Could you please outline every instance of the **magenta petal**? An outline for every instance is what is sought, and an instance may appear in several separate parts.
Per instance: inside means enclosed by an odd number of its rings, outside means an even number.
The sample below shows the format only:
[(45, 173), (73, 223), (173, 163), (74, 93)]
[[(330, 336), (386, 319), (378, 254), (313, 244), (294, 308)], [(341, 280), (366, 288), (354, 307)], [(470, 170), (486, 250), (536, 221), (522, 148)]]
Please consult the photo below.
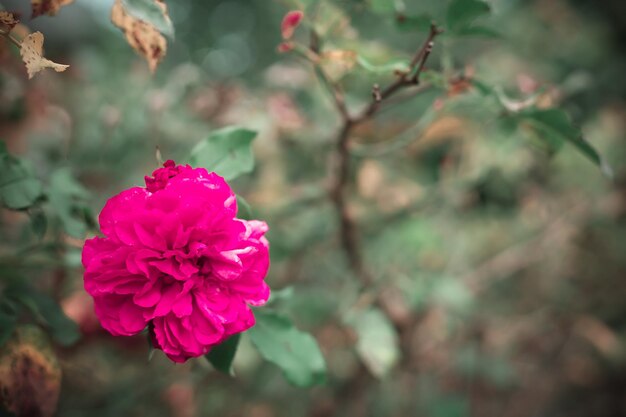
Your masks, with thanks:
[(138, 305), (142, 307), (153, 307), (160, 301), (161, 297), (161, 287), (149, 281), (144, 287), (141, 292), (137, 293), (133, 298), (133, 301)]
[(177, 299), (174, 301), (172, 309), (173, 313), (178, 317), (189, 316), (192, 312), (192, 298), (190, 293), (184, 293), (179, 295)]
[(236, 333), (244, 331), (254, 325), (254, 316), (249, 305), (262, 305), (267, 301), (270, 291), (265, 279), (269, 266), (269, 244), (264, 236), (268, 229), (264, 222), (236, 219), (237, 204), (235, 195), (223, 178), (204, 169), (180, 165), (168, 161), (145, 180), (147, 188), (130, 188), (109, 199), (99, 216), (101, 230), (104, 236), (86, 240), (83, 250), (84, 289), (94, 297), (95, 311), (103, 327), (115, 336), (129, 336), (137, 333), (149, 325), (151, 337), (155, 347), (162, 350), (172, 361), (179, 362), (205, 354), (214, 346)]

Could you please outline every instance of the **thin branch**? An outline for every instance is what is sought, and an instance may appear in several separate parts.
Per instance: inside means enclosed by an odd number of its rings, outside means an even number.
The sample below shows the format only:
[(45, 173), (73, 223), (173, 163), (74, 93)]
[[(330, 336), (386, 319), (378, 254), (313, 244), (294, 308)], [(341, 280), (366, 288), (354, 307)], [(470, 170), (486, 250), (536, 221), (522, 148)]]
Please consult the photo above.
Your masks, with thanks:
[(435, 37), (444, 31), (433, 24), (431, 24), (430, 32), (427, 38), (420, 48), (416, 52), (411, 61), (409, 71), (405, 73), (400, 74), (394, 82), (380, 92), (378, 99), (374, 99), (363, 111), (362, 113), (354, 118), (355, 123), (360, 123), (368, 119), (378, 111), (382, 103), (404, 87), (418, 85), (420, 81), (420, 76), (431, 53), (434, 46), (434, 41)]
[(21, 49), (21, 42), (11, 35), (10, 31), (8, 32), (1, 30), (0, 31), (0, 35), (5, 37), (6, 38), (17, 47)]
[(363, 261), (359, 242), (357, 226), (350, 215), (347, 202), (347, 196), (350, 180), (350, 150), (349, 143), (353, 128), (358, 124), (368, 120), (376, 114), (384, 103), (397, 92), (404, 88), (418, 85), (420, 81), (419, 77), (423, 71), (434, 44), (434, 38), (443, 31), (433, 24), (426, 40), (416, 52), (411, 61), (409, 71), (402, 74), (391, 84), (382, 90), (377, 84), (373, 86), (371, 103), (358, 115), (351, 115), (345, 101), (345, 95), (339, 83), (333, 81), (326, 73), (320, 64), (319, 53), (319, 37), (312, 29), (309, 48), (297, 51), (312, 63), (318, 77), (333, 96), (335, 106), (341, 117), (342, 125), (337, 134), (335, 152), (336, 165), (331, 175), (332, 181), (330, 194), (339, 218), (341, 245), (348, 259), (349, 266), (365, 289), (373, 284), (373, 280)]

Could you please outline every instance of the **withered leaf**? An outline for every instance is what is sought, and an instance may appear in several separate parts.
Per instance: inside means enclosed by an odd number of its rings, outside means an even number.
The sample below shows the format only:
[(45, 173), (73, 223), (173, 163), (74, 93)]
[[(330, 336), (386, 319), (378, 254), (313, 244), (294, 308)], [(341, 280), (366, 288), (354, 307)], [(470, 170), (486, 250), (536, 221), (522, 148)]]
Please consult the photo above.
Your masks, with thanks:
[(17, 14), (10, 12), (4, 11), (0, 11), (0, 22), (4, 27), (0, 28), (4, 30), (6, 28), (10, 29), (9, 30), (9, 31), (19, 23), (19, 19), (17, 15)]
[[(152, 25), (129, 14), (125, 8), (122, 0), (116, 0), (112, 8), (111, 19), (114, 24), (122, 30), (130, 46), (147, 60), (150, 70), (154, 72), (160, 61), (164, 58), (167, 48), (166, 38)], [(160, 0), (154, 0), (157, 5), (163, 9), (163, 13), (167, 15), (167, 9), (165, 3)]]
[(43, 57), (43, 45), (44, 37), (41, 32), (36, 32), (29, 35), (21, 41), (21, 46), (20, 53), (26, 66), (29, 78), (31, 78), (40, 71), (46, 68), (51, 68), (58, 72), (64, 72), (70, 65), (58, 64)]
[(51, 15), (55, 15), (59, 10), (62, 7), (72, 3), (75, 0), (31, 0), (32, 16), (34, 18), (44, 14)]
[(34, 326), (23, 326), (16, 331), (12, 340), (0, 349), (0, 403), (2, 407), (18, 416), (33, 416), (52, 417), (56, 410), (60, 389), (62, 375), (58, 361), (43, 332)]

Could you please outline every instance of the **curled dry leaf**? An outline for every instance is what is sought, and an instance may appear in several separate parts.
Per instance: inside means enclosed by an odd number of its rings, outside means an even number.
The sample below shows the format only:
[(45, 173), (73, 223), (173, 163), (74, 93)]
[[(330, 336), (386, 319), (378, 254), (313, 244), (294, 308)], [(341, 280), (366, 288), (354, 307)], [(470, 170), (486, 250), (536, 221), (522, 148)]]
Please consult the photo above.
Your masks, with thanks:
[[(125, 8), (121, 0), (116, 0), (112, 9), (111, 19), (114, 24), (122, 30), (130, 46), (147, 60), (150, 69), (153, 73), (157, 66), (165, 55), (167, 48), (166, 38), (152, 25), (130, 15)], [(160, 0), (155, 0), (156, 4), (163, 9), (165, 15), (167, 13), (166, 4)]]
[(74, 0), (31, 0), (32, 16), (34, 18), (45, 14), (50, 15), (54, 15), (58, 12), (60, 8), (69, 4), (73, 3)]
[(19, 22), (19, 19), (16, 13), (9, 12), (5, 11), (0, 11), (0, 23), (4, 26), (0, 29), (5, 30), (7, 27), (9, 31), (15, 27)]
[(64, 72), (70, 65), (58, 64), (43, 57), (43, 45), (44, 37), (41, 32), (35, 32), (35, 33), (28, 35), (21, 43), (20, 53), (26, 66), (29, 78), (31, 78), (43, 69), (47, 68), (51, 68), (58, 72)]
[(11, 340), (0, 349), (0, 408), (4, 408), (18, 416), (32, 416), (51, 417), (55, 413), (61, 386), (61, 370), (53, 351), (46, 339), (45, 334), (39, 329), (33, 326), (26, 326), (18, 329)]

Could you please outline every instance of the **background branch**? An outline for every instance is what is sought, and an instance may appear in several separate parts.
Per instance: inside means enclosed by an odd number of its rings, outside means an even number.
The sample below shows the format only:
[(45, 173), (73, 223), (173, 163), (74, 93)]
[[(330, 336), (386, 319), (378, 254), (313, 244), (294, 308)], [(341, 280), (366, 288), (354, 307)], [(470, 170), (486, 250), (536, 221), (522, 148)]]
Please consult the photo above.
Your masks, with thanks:
[(371, 286), (373, 279), (364, 264), (358, 237), (358, 229), (348, 209), (347, 197), (350, 180), (350, 140), (354, 126), (372, 118), (386, 101), (396, 93), (404, 88), (419, 85), (421, 75), (434, 45), (434, 38), (443, 31), (433, 23), (427, 38), (411, 59), (409, 72), (399, 74), (397, 79), (383, 90), (377, 85), (373, 86), (371, 103), (360, 113), (354, 116), (351, 115), (345, 101), (345, 96), (339, 84), (333, 81), (326, 73), (320, 64), (319, 55), (319, 43), (318, 36), (315, 31), (311, 31), (310, 47), (303, 54), (314, 66), (316, 74), (333, 96), (335, 105), (341, 117), (341, 127), (338, 132), (335, 141), (336, 145), (334, 155), (336, 163), (331, 174), (331, 185), (330, 194), (340, 222), (340, 238), (343, 249), (347, 256), (349, 265), (363, 287)]

